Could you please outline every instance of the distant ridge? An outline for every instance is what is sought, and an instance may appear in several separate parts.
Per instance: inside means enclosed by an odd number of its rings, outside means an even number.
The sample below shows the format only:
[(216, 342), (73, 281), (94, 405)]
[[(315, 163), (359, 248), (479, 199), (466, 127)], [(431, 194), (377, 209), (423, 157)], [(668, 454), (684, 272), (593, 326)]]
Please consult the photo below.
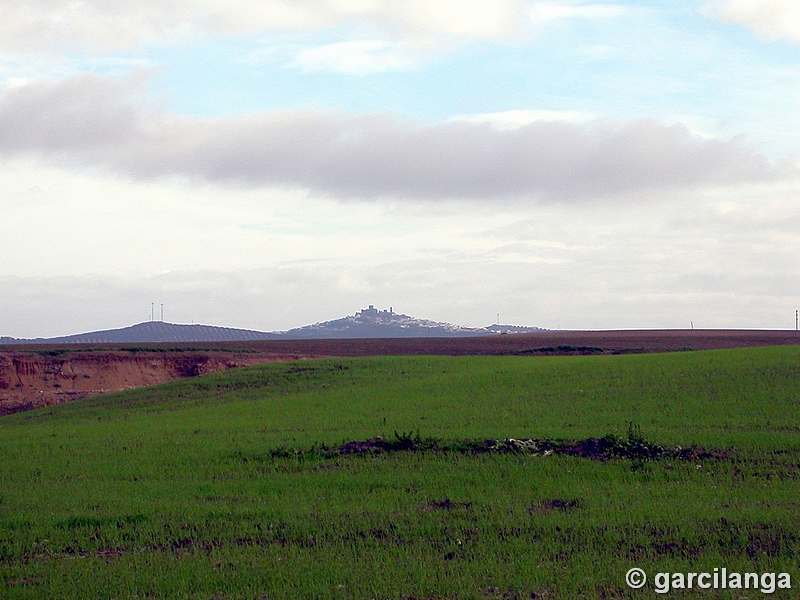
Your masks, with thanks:
[(280, 334), (213, 326), (194, 324), (189, 325), (168, 323), (160, 321), (150, 321), (141, 323), (125, 328), (92, 332), (52, 338), (21, 339), (9, 338), (0, 338), (0, 344), (56, 344), (131, 343), (199, 342), (217, 342), (270, 340), (283, 338)]
[(377, 310), (371, 304), (368, 308), (343, 318), (314, 324), (281, 332), (268, 332), (204, 325), (173, 324), (161, 321), (148, 321), (124, 328), (85, 333), (52, 338), (18, 339), (10, 337), (0, 337), (0, 345), (39, 344), (155, 343), (184, 342), (219, 342), (306, 339), (392, 338), (439, 337), (467, 337), (547, 331), (536, 327), (524, 327), (499, 324), (481, 328), (474, 328), (416, 318), (386, 310)]

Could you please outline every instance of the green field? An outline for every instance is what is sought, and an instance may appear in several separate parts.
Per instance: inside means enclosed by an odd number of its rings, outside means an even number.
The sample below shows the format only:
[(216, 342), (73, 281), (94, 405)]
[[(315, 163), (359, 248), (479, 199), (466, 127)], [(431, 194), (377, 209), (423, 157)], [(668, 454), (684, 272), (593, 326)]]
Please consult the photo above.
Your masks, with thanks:
[[(770, 597), (800, 597), (800, 347), (593, 357), (390, 357), (317, 360), (255, 367), (114, 394), (0, 418), (0, 598), (523, 598), (762, 597), (761, 590), (677, 590), (666, 596), (627, 588), (624, 574), (635, 565), (652, 577), (658, 572), (732, 571), (790, 573), (793, 590), (777, 590)], [(713, 459), (595, 460), (571, 456), (458, 451), (459, 443), (474, 440), (516, 438), (581, 439), (626, 434), (632, 422), (654, 444), (714, 449)], [(340, 455), (313, 450), (352, 441), (417, 431), (451, 449)]]

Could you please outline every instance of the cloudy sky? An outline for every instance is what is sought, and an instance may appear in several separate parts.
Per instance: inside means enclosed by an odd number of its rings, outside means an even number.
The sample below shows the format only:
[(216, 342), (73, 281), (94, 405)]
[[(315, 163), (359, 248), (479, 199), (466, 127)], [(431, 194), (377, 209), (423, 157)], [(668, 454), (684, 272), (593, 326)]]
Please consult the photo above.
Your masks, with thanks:
[(800, 3), (796, 0), (655, 0), (539, 2), (524, 0), (150, 0), (40, 0), (0, 3), (0, 336), (37, 337), (124, 326), (149, 319), (151, 302), (165, 305), (165, 319), (275, 331), (347, 315), (371, 304), (424, 318), (475, 326), (501, 322), (564, 329), (729, 327), (793, 329), (800, 302)]

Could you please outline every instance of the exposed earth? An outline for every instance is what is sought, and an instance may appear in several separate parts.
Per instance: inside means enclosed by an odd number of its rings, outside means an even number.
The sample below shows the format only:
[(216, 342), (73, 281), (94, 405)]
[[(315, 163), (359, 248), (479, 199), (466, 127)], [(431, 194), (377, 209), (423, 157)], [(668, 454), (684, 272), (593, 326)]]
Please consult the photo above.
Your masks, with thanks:
[(769, 330), (627, 330), (623, 331), (544, 331), (535, 333), (453, 338), (334, 339), (256, 341), (192, 344), (143, 344), (135, 347), (128, 344), (77, 344), (0, 346), (0, 415), (66, 402), (96, 394), (150, 385), (222, 370), (270, 362), (313, 358), (380, 355), (569, 355), (646, 353), (792, 344), (800, 344), (800, 332)]

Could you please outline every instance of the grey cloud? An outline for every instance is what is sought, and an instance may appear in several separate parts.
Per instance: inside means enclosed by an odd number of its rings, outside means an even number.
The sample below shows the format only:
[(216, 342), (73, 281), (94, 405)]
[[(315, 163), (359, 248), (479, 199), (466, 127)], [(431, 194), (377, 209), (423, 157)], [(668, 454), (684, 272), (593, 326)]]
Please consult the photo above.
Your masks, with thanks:
[(142, 109), (124, 101), (135, 89), (131, 81), (113, 82), (92, 75), (81, 75), (55, 83), (39, 82), (8, 90), (0, 97), (0, 151), (8, 154), (29, 152), (38, 154), (71, 156), (85, 154), (93, 148), (103, 150), (111, 145), (127, 143), (138, 135), (143, 126)]
[(353, 117), (342, 113), (305, 110), (269, 113), (235, 118), (198, 119), (149, 110), (133, 102), (131, 82), (113, 82), (94, 76), (82, 76), (51, 84), (35, 84), (6, 91), (0, 99), (0, 153), (10, 156), (25, 152), (147, 179), (173, 176), (232, 185), (300, 187), (345, 198), (481, 199), (502, 198), (536, 198), (548, 200), (627, 194), (651, 190), (766, 180), (781, 176), (781, 170), (737, 139), (725, 141), (698, 138), (682, 125), (664, 126), (648, 120), (619, 123), (572, 124), (564, 122), (538, 122), (513, 130), (498, 130), (490, 124), (459, 121), (427, 126), (403, 123), (381, 113)]

